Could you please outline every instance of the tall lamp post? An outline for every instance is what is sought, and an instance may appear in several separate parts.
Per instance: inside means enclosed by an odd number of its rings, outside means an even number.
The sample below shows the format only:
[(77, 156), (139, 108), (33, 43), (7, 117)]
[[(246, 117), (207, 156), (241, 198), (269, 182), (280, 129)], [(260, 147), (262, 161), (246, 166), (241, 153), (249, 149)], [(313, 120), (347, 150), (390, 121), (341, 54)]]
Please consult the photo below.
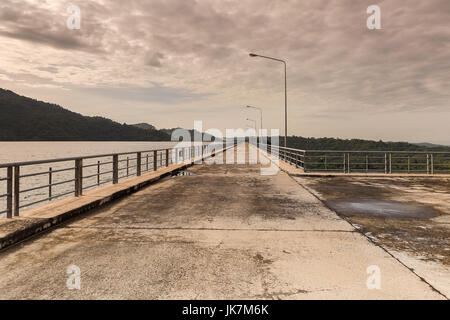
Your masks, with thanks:
[(287, 72), (286, 61), (285, 61), (281, 59), (265, 56), (252, 53), (250, 53), (249, 56), (252, 57), (259, 57), (268, 59), (280, 62), (282, 62), (284, 65), (285, 81), (285, 131), (284, 146), (287, 147)]
[(262, 135), (263, 121), (263, 117), (262, 112), (263, 114), (262, 108), (251, 106), (247, 105), (246, 108), (250, 108), (255, 109), (260, 111), (260, 135)]

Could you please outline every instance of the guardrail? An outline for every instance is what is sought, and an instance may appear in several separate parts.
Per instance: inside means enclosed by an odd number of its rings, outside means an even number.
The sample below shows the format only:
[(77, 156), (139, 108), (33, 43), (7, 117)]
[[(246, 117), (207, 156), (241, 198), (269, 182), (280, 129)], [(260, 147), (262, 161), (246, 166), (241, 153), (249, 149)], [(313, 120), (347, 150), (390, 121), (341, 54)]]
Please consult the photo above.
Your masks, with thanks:
[(391, 174), (395, 173), (418, 174), (450, 174), (450, 152), (407, 151), (347, 151), (325, 150), (304, 150), (261, 144), (259, 147), (266, 148), (270, 154), (273, 148), (275, 154), (279, 155), (280, 159), (285, 161), (302, 169), (306, 172), (312, 172), (373, 173), (378, 173)]
[[(6, 214), (6, 218), (18, 217), (21, 209), (67, 196), (71, 194), (77, 197), (81, 196), (85, 190), (92, 189), (108, 183), (117, 184), (120, 180), (134, 175), (139, 177), (143, 172), (156, 171), (162, 167), (166, 167), (173, 163), (179, 163), (205, 155), (211, 150), (215, 150), (217, 144), (207, 144), (182, 147), (150, 150), (66, 158), (0, 164), (0, 170), (6, 170), (6, 176), (0, 178), (0, 182), (6, 183), (6, 193), (0, 195), (0, 201), (6, 201), (5, 210), (0, 211), (0, 215)], [(25, 190), (21, 188), (25, 180), (33, 179), (33, 181), (27, 181)], [(30, 197), (26, 195), (33, 192), (41, 192)], [(59, 193), (55, 194), (55, 189), (58, 185)], [(38, 196), (46, 195), (43, 199)], [(29, 198), (33, 199), (27, 202)]]

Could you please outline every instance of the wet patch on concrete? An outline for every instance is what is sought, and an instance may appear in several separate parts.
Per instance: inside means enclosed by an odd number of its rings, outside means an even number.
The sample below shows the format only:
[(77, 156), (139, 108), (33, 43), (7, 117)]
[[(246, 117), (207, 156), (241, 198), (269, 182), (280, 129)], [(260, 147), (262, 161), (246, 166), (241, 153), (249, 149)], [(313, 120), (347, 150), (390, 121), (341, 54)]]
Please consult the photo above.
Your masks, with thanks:
[(431, 261), (440, 263), (450, 268), (450, 233), (448, 227), (438, 225), (431, 220), (403, 219), (387, 219), (360, 217), (354, 216), (349, 217), (350, 221), (359, 227), (363, 233), (369, 236), (388, 248), (391, 248), (397, 251), (402, 251), (410, 253), (424, 261)]
[(254, 194), (250, 199), (250, 206), (252, 209), (251, 213), (264, 219), (280, 219), (295, 220), (299, 216), (308, 215), (315, 211), (317, 204), (305, 202), (301, 202), (295, 199), (280, 195), (262, 195)]
[(308, 188), (313, 190), (328, 206), (340, 215), (359, 227), (362, 232), (387, 248), (408, 253), (422, 260), (437, 262), (450, 267), (450, 178), (422, 178), (412, 177), (390, 178), (352, 177), (335, 177), (333, 178), (301, 178), (297, 180)]
[(336, 199), (334, 200), (326, 201), (326, 204), (335, 211), (340, 214), (348, 216), (364, 216), (388, 218), (406, 218), (425, 219), (434, 217), (440, 214), (432, 208), (423, 205), (386, 200), (366, 199)]

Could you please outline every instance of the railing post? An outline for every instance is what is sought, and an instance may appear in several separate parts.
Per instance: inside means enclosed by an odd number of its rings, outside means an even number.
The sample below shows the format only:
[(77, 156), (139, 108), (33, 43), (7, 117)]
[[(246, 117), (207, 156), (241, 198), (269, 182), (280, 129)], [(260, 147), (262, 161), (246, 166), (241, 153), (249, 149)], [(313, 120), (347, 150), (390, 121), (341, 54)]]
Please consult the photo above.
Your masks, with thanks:
[(129, 157), (127, 157), (126, 162), (126, 174), (128, 178), (129, 175)]
[(83, 177), (82, 168), (82, 159), (76, 159), (75, 162), (75, 196), (78, 197), (82, 195), (82, 175)]
[(113, 156), (113, 184), (117, 184), (118, 182), (118, 155), (116, 154), (114, 155)]
[(97, 184), (99, 187), (100, 183), (100, 161), (98, 161), (97, 164)]
[(389, 174), (392, 174), (392, 153), (389, 153)]
[(347, 153), (348, 160), (347, 164), (348, 168), (348, 173), (351, 173), (351, 169), (350, 158), (350, 153)]
[(137, 165), (136, 169), (137, 173), (136, 172), (137, 176), (141, 176), (141, 152), (138, 152), (137, 155)]
[(387, 174), (387, 155), (385, 152), (384, 156), (385, 160), (385, 174)]
[(166, 167), (170, 166), (169, 165), (169, 149), (166, 149)]
[(20, 168), (19, 166), (15, 166), (14, 169), (14, 176), (13, 181), (14, 179), (14, 185), (13, 198), (14, 206), (13, 211), (14, 209), (14, 216), (19, 216), (20, 204)]
[(431, 173), (430, 172), (429, 167), (429, 154), (427, 154), (426, 157), (426, 162), (427, 170), (427, 174)]
[(305, 150), (304, 154), (303, 163), (303, 168), (306, 173), (307, 170), (307, 154)]
[(49, 170), (48, 185), (49, 201), (51, 201), (52, 193), (52, 167), (50, 167)]
[(366, 174), (369, 170), (369, 158), (367, 154), (366, 157)]
[(434, 156), (435, 155), (431, 154), (431, 174), (434, 175)]
[(153, 167), (154, 171), (157, 171), (157, 152), (155, 149), (153, 157)]
[(343, 172), (346, 173), (346, 155), (347, 154), (343, 153)]
[(410, 173), (410, 155), (408, 155), (408, 173)]
[(7, 167), (7, 218), (12, 218), (12, 210), (13, 192), (13, 167)]
[(147, 152), (146, 157), (146, 171), (150, 170), (149, 169), (149, 156)]

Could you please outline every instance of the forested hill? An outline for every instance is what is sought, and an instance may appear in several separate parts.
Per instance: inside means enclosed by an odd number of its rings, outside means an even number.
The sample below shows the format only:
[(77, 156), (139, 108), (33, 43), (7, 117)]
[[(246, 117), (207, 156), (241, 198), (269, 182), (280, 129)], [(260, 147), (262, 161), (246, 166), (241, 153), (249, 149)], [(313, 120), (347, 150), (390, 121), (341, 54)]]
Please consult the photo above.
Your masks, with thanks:
[[(318, 138), (308, 138), (296, 136), (289, 136), (287, 140), (287, 146), (293, 148), (305, 150), (346, 150), (350, 151), (357, 150), (378, 151), (376, 150), (385, 151), (443, 151), (450, 152), (450, 147), (444, 146), (435, 146), (431, 147), (422, 145), (413, 144), (405, 142), (390, 142), (376, 141), (357, 139)], [(281, 147), (284, 143), (284, 137), (280, 137), (279, 143)]]
[(0, 89), (0, 141), (166, 141), (170, 140), (170, 135), (162, 131), (153, 129), (143, 129), (135, 126), (118, 123), (106, 118), (100, 117), (88, 117), (65, 109), (60, 106), (17, 95), (13, 92), (8, 90)]
[[(153, 126), (146, 124), (126, 125), (102, 117), (88, 117), (68, 110), (57, 105), (43, 102), (18, 95), (11, 91), (0, 88), (0, 141), (170, 141), (173, 129), (166, 129), (156, 130)], [(403, 142), (389, 142), (354, 139), (349, 140), (332, 138), (309, 138), (290, 136), (288, 140), (288, 147), (311, 150), (393, 150), (422, 151), (426, 150), (433, 151), (450, 151), (450, 147), (441, 146), (431, 147), (424, 144), (420, 145)], [(280, 145), (282, 145), (284, 137), (280, 137)]]

